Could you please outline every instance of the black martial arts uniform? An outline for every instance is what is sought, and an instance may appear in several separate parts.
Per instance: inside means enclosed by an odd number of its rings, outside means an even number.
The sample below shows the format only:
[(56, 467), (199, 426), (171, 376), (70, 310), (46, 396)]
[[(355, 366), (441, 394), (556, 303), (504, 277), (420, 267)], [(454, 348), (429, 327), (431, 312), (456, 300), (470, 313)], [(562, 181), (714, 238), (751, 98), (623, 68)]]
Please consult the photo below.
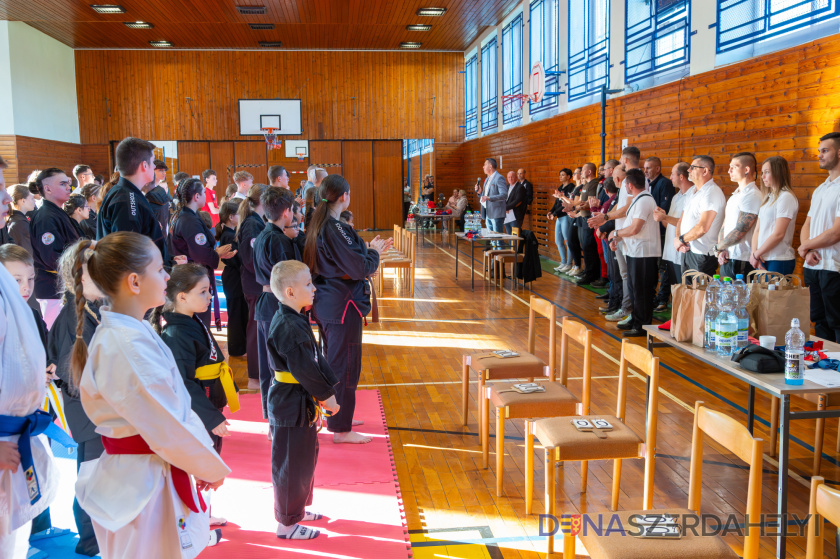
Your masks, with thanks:
[(163, 233), (167, 231), (167, 227), (169, 223), (171, 212), (171, 198), (168, 192), (161, 185), (157, 185), (144, 195), (150, 204)]
[(11, 242), (25, 249), (29, 254), (33, 254), (30, 232), (31, 226), (30, 219), (22, 212), (10, 208), (10, 214), (6, 226)]
[[(225, 265), (221, 276), (226, 305), (228, 321), (227, 323), (228, 351), (230, 355), (238, 357), (246, 354), (246, 329), (248, 321), (248, 308), (242, 288), (242, 284), (240, 275), (241, 261), (238, 253), (233, 256), (224, 260)], [(238, 244), (235, 239), (235, 229), (224, 226), (218, 242), (220, 246), (231, 245), (232, 250), (238, 250)]]
[(247, 362), (249, 379), (259, 379), (258, 339), (257, 325), (254, 318), (257, 299), (262, 292), (262, 286), (256, 281), (253, 256), (253, 248), (256, 238), (265, 227), (265, 221), (256, 213), (252, 213), (239, 224), (236, 239), (238, 243), (241, 266), (240, 271), (242, 290), (248, 306), (248, 320), (246, 332)]
[(198, 380), (196, 370), (204, 366), (218, 364), (225, 360), (224, 355), (210, 331), (197, 316), (192, 317), (174, 312), (163, 312), (163, 319), (167, 322), (161, 333), (161, 338), (171, 350), (186, 387), (191, 397), (191, 408), (201, 420), (213, 441), (215, 450), (220, 454), (222, 445), (222, 439), (211, 431), (226, 420), (222, 411), (227, 403), (221, 380), (217, 378), (212, 380)]
[(57, 272), (58, 260), (65, 248), (81, 237), (81, 231), (76, 222), (54, 203), (44, 199), (43, 204), (37, 211), (31, 223), (31, 240), (36, 273), (34, 296), (38, 299), (61, 299), (57, 284)]
[(287, 260), (296, 260), (301, 261), (301, 255), (295, 242), (284, 233), (283, 229), (271, 223), (267, 223), (262, 231), (255, 240), (253, 248), (253, 258), (256, 280), (263, 287), (256, 303), (254, 317), (257, 327), (258, 335), (257, 339), (258, 349), (260, 390), (262, 402), (263, 417), (267, 418), (267, 396), (273, 374), (269, 366), (266, 347), (270, 325), (279, 306), (279, 302), (270, 289), (271, 271), (276, 263)]
[[(66, 301), (49, 332), (47, 354), (49, 359), (56, 364), (56, 374), (61, 380), (61, 388), (64, 398), (64, 412), (74, 441), (78, 443), (77, 456), (77, 473), (82, 463), (99, 458), (105, 450), (100, 436), (95, 430), (96, 426), (90, 421), (81, 404), (78, 391), (72, 384), (70, 362), (75, 341), (77, 323), (75, 301), (73, 294), (66, 294)], [(73, 511), (79, 539), (74, 552), (88, 556), (93, 556), (100, 552), (90, 517), (79, 505), (78, 500), (74, 498)], [(93, 302), (87, 302), (84, 315), (83, 336), (85, 343), (89, 344), (100, 321), (99, 305)]]
[[(215, 277), (214, 270), (219, 264), (220, 258), (215, 249), (215, 238), (212, 231), (197, 214), (190, 207), (183, 207), (172, 223), (168, 238), (168, 251), (171, 256), (187, 255), (188, 261), (203, 265), (207, 270), (211, 293), (215, 296)], [(211, 319), (211, 310), (209, 306), (206, 311), (196, 315), (209, 327)]]
[(125, 178), (121, 177), (117, 184), (107, 193), (100, 206), (97, 218), (97, 239), (101, 239), (108, 234), (117, 231), (130, 231), (139, 233), (150, 238), (160, 250), (165, 263), (169, 262), (163, 230), (160, 225), (151, 206), (139, 188)]
[(297, 383), (272, 381), (268, 396), (268, 417), (272, 432), (272, 476), (275, 494), (275, 519), (286, 527), (303, 520), (306, 506), (312, 503), (315, 470), (319, 449), (316, 424), (317, 414), (315, 400), (324, 401), (336, 394), (334, 387), (338, 381), (323, 354), (319, 351), (309, 322), (304, 315), (281, 303), (270, 325), (268, 343), (268, 357), (272, 372), (289, 372)]
[(371, 311), (369, 276), (377, 271), (379, 264), (379, 253), (368, 249), (363, 241), (350, 226), (330, 217), (317, 239), (317, 252), (314, 281), (316, 288), (312, 314), (320, 329), (327, 358), (339, 381), (336, 396), (341, 411), (328, 419), (329, 430), (335, 433), (351, 432), (355, 403), (355, 391), (359, 380), (361, 368), (361, 350), (363, 318)]
[(92, 240), (96, 240), (96, 229), (95, 224), (91, 225), (90, 221), (84, 219), (77, 223), (81, 233), (81, 237)]

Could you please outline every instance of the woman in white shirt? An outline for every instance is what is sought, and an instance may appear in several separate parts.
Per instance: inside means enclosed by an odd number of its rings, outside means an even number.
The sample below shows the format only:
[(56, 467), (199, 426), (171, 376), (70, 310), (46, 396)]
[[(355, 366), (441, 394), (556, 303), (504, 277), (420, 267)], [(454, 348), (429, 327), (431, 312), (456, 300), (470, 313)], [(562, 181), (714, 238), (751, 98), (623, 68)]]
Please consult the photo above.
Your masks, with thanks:
[(758, 222), (754, 229), (751, 246), (754, 248), (750, 256), (750, 263), (756, 268), (781, 273), (786, 275), (793, 273), (795, 266), (795, 253), (792, 244), (798, 207), (798, 201), (791, 188), (791, 176), (787, 160), (780, 156), (772, 156), (762, 164), (761, 179), (762, 204), (758, 214)]

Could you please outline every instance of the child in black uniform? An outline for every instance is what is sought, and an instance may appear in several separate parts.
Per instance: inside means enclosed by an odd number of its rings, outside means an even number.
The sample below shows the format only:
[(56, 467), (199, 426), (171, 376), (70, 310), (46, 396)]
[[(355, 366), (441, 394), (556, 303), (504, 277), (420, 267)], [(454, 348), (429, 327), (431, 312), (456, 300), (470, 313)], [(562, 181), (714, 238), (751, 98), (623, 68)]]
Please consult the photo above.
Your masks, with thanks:
[[(194, 262), (173, 267), (166, 289), (166, 302), (162, 314), (166, 325), (160, 330), (161, 312), (157, 309), (152, 313), (151, 322), (171, 351), (191, 398), (191, 408), (201, 420), (210, 435), (216, 451), (220, 453), (222, 445), (222, 438), (230, 435), (223, 410), (227, 404), (233, 413), (239, 410), (238, 396), (223, 353), (210, 330), (197, 315), (207, 310), (212, 300), (212, 295), (205, 267)], [(210, 525), (224, 525), (225, 520), (211, 517)]]
[[(246, 354), (246, 330), (248, 319), (248, 308), (242, 288), (240, 273), (241, 263), (240, 256), (237, 254), (225, 261), (225, 265), (221, 276), (228, 318), (227, 329), (229, 355), (233, 357), (240, 357)], [(219, 223), (215, 226), (216, 239), (221, 246), (230, 245), (233, 251), (238, 250), (238, 244), (235, 239), (236, 229), (238, 222), (237, 212), (242, 199), (236, 198), (222, 204), (219, 213)]]
[(272, 373), (269, 367), (266, 346), (270, 324), (279, 306), (277, 299), (271, 291), (270, 280), (273, 267), (279, 262), (287, 260), (301, 260), (300, 252), (289, 234), (296, 235), (297, 231), (293, 224), (293, 210), (294, 198), (288, 189), (277, 187), (270, 187), (261, 195), (261, 203), (267, 223), (262, 232), (257, 236), (253, 246), (253, 258), (256, 281), (262, 285), (262, 292), (257, 300), (254, 315), (258, 330), (258, 346), (260, 390), (262, 402), (263, 417), (267, 418), (266, 398), (271, 384)]
[(312, 304), (315, 290), (308, 267), (299, 261), (289, 260), (275, 264), (271, 274), (271, 287), (280, 304), (269, 329), (268, 356), (274, 379), (268, 393), (268, 412), (272, 435), (272, 475), (275, 493), (275, 516), (278, 521), (277, 536), (283, 539), (307, 540), (317, 537), (320, 531), (298, 525), (297, 522), (318, 520), (322, 515), (306, 511), (305, 507), (312, 503), (315, 468), (318, 454), (317, 423), (319, 403), (328, 413), (335, 414), (339, 409), (333, 388), (337, 380), (323, 354), (319, 351), (309, 321), (301, 312), (303, 308)]

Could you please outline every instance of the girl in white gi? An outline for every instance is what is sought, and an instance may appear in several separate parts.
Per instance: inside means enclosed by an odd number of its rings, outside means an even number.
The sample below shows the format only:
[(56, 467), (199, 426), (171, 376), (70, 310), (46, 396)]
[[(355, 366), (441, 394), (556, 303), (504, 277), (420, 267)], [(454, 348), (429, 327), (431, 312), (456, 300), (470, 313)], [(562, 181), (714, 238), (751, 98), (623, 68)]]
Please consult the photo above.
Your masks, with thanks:
[[(0, 415), (0, 559), (21, 559), (27, 557), (31, 520), (46, 509), (54, 498), (58, 483), (58, 475), (52, 460), (52, 454), (44, 436), (31, 436), (32, 431), (43, 432), (44, 427), (37, 424), (54, 425), (47, 414), (37, 411), (44, 402), (46, 392), (45, 383), (46, 356), (30, 307), (20, 295), (17, 283), (4, 266), (0, 265), (0, 409), (4, 415)], [(31, 434), (23, 439), (26, 429)]]
[[(144, 318), (148, 310), (164, 303), (168, 275), (164, 269), (160, 251), (148, 237), (132, 232), (114, 232), (96, 243), (87, 260), (88, 274), (110, 301), (112, 306), (101, 310), (101, 321), (87, 349), (79, 329), (72, 360), (73, 381), (79, 388), (81, 404), (101, 435), (106, 452), (100, 459), (82, 464), (76, 486), (78, 501), (91, 518), (104, 559), (175, 558), (195, 558), (210, 541), (207, 507), (196, 490), (217, 489), (230, 470), (220, 458), (202, 422), (191, 409), (191, 400), (171, 352)], [(85, 300), (81, 284), (83, 256), (79, 256), (76, 269), (77, 324), (82, 325)], [(189, 476), (196, 476), (195, 488)]]

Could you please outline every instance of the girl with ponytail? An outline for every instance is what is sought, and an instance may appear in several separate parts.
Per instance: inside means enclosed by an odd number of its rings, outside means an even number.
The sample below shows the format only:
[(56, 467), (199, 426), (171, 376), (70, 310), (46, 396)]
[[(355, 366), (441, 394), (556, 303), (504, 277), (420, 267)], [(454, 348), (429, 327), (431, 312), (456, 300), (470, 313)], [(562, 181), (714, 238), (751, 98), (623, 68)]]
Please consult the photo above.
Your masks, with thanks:
[[(247, 351), (246, 329), (248, 322), (248, 305), (242, 288), (241, 273), (242, 265), (239, 254), (227, 259), (221, 277), (226, 304), (228, 318), (227, 329), (227, 349), (230, 357), (240, 357), (245, 355)], [(216, 227), (216, 240), (221, 245), (231, 245), (233, 250), (238, 251), (238, 244), (235, 239), (237, 226), (239, 222), (238, 211), (241, 203), (245, 203), (240, 197), (222, 203), (219, 212), (219, 222)]]
[[(170, 256), (186, 256), (188, 260), (204, 266), (211, 283), (211, 293), (215, 296), (215, 281), (214, 270), (220, 265), (220, 259), (229, 259), (237, 253), (228, 245), (215, 248), (215, 237), (212, 229), (207, 226), (198, 214), (199, 209), (204, 206), (206, 199), (205, 188), (199, 179), (187, 178), (179, 183), (176, 190), (178, 207), (171, 219), (168, 239)], [(199, 316), (206, 326), (210, 326), (211, 312), (209, 308)]]
[[(159, 557), (193, 559), (211, 542), (207, 507), (202, 499), (194, 493), (190, 476), (196, 477), (196, 490), (217, 489), (230, 471), (220, 458), (201, 420), (191, 408), (191, 400), (171, 351), (144, 318), (149, 310), (164, 304), (167, 275), (159, 248), (146, 236), (132, 232), (115, 232), (104, 237), (87, 251), (78, 251), (74, 267), (75, 304), (77, 328), (71, 363), (72, 385), (77, 387), (84, 409), (102, 437), (105, 452), (98, 460), (82, 464), (75, 489), (81, 507), (90, 515), (102, 557)], [(85, 257), (90, 278), (111, 304), (100, 309), (101, 321), (88, 346), (83, 339), (87, 299), (82, 280)]]
[(368, 443), (372, 439), (352, 432), (355, 403), (355, 392), (361, 372), (362, 325), (364, 317), (371, 311), (369, 276), (377, 271), (381, 252), (393, 246), (393, 239), (382, 240), (378, 235), (367, 245), (350, 226), (340, 223), (339, 216), (350, 206), (350, 186), (341, 175), (329, 175), (321, 183), (318, 194), (319, 200), (306, 231), (306, 240), (303, 258), (311, 270), (317, 289), (312, 310), (313, 317), (318, 324), (325, 345), (324, 352), (329, 363), (339, 380), (336, 390), (336, 398), (341, 410), (337, 414), (328, 418), (328, 427), (334, 434), (334, 443)]
[(253, 248), (256, 238), (265, 227), (266, 223), (263, 218), (264, 210), (261, 200), (262, 195), (269, 186), (257, 183), (251, 186), (245, 199), (241, 202), (238, 212), (238, 222), (236, 234), (241, 265), (240, 271), (241, 285), (248, 309), (248, 318), (246, 330), (246, 351), (248, 375), (249, 379), (248, 389), (259, 390), (259, 351), (257, 325), (255, 318), (256, 303), (263, 291), (262, 285), (257, 282), (255, 269)]

